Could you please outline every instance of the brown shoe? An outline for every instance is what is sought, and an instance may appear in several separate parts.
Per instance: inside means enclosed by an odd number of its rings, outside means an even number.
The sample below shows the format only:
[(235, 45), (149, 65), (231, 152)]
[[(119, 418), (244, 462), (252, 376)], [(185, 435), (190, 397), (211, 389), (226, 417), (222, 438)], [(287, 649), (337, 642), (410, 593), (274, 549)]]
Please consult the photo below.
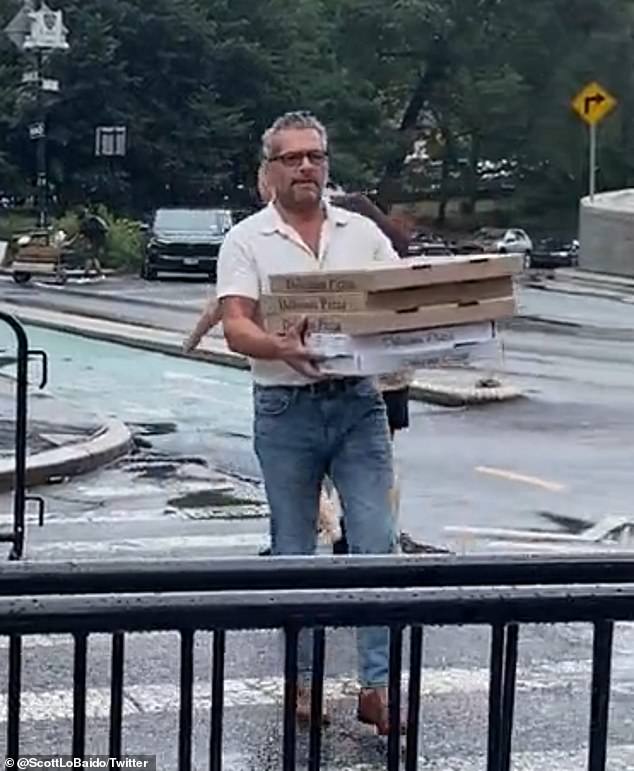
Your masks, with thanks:
[[(372, 688), (362, 689), (359, 694), (358, 701), (358, 709), (357, 716), (359, 721), (368, 725), (373, 725), (376, 729), (378, 735), (383, 736), (388, 736), (390, 727), (389, 722), (388, 693), (387, 688)], [(398, 731), (405, 735), (407, 727), (406, 723), (401, 715), (401, 724)]]
[[(309, 725), (311, 717), (311, 688), (304, 686), (297, 686), (297, 696), (296, 719), (301, 724)], [(322, 704), (322, 724), (327, 726), (330, 722), (330, 718), (324, 704)]]

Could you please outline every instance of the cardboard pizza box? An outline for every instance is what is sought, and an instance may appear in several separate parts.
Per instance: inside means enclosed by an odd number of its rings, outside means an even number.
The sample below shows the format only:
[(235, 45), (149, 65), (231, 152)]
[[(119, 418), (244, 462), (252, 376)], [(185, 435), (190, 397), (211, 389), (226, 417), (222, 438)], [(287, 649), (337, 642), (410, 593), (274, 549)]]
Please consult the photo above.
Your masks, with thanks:
[(435, 350), (377, 352), (359, 352), (349, 356), (333, 357), (319, 363), (319, 370), (326, 375), (353, 376), (367, 376), (386, 375), (398, 372), (460, 365), (464, 366), (477, 363), (491, 365), (498, 361), (500, 350), (499, 345), (495, 340), (483, 343), (471, 343)]
[(366, 335), (405, 330), (425, 329), (485, 321), (495, 321), (511, 317), (515, 314), (516, 306), (513, 296), (502, 299), (488, 300), (459, 305), (455, 304), (439, 305), (420, 308), (411, 312), (373, 311), (343, 314), (331, 313), (290, 314), (271, 316), (264, 319), (265, 328), (272, 333), (283, 333), (306, 318), (308, 323), (308, 332), (346, 333), (352, 335)]
[(269, 277), (270, 293), (284, 293), (375, 292), (432, 285), (472, 281), (515, 275), (523, 270), (523, 258), (518, 255), (478, 255), (461, 258), (453, 258), (443, 262), (427, 262), (423, 259), (404, 259), (395, 264), (378, 263), (362, 270), (316, 271), (273, 275)]
[(262, 313), (265, 317), (283, 315), (289, 313), (339, 313), (360, 312), (368, 310), (368, 294), (359, 292), (345, 293), (331, 292), (333, 293), (298, 293), (270, 294), (262, 295), (260, 299), (260, 305)]
[(264, 294), (260, 299), (263, 316), (283, 315), (289, 313), (353, 313), (371, 310), (385, 310), (404, 311), (432, 305), (441, 305), (453, 303), (462, 304), (473, 301), (512, 297), (514, 291), (513, 280), (511, 276), (473, 281), (457, 282), (375, 292), (283, 293)]
[(395, 352), (412, 353), (423, 351), (439, 351), (465, 344), (488, 343), (496, 337), (497, 332), (495, 323), (490, 321), (485, 322), (407, 331), (355, 336), (341, 333), (314, 333), (306, 337), (306, 346), (321, 356), (330, 357), (351, 356), (358, 353), (379, 354)]

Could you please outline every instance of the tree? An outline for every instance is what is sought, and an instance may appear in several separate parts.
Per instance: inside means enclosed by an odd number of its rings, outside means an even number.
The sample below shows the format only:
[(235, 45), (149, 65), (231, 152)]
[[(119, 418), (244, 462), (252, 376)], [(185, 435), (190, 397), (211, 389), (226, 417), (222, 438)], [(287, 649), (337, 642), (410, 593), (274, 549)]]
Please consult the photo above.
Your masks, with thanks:
[[(413, 150), (433, 150), (434, 160), (421, 152), (417, 162), (428, 182), (440, 180), (441, 211), (451, 195), (461, 194), (473, 210), (492, 166), (511, 171), (522, 201), (542, 206), (564, 201), (572, 205), (585, 188), (587, 173), (587, 133), (568, 107), (573, 93), (592, 77), (602, 80), (620, 99), (620, 110), (601, 128), (600, 181), (608, 186), (629, 184), (634, 175), (633, 4), (624, 0), (447, 0), (398, 0), (392, 3), (371, 0), (169, 0), (64, 0), (63, 8), (70, 33), (71, 51), (51, 59), (46, 68), (62, 82), (61, 95), (51, 100), (49, 112), (49, 174), (65, 203), (92, 196), (138, 212), (161, 203), (216, 203), (253, 186), (261, 134), (275, 117), (288, 109), (312, 109), (330, 128), (333, 177), (348, 187), (375, 189), (385, 207), (398, 196)], [(33, 179), (33, 150), (27, 134), (32, 106), (19, 84), (24, 61), (5, 38), (0, 44), (0, 172), (3, 178)], [(127, 125), (130, 139), (127, 158), (109, 163), (94, 156), (94, 131), (98, 125)], [(0, 7), (0, 21), (7, 22), (20, 5), (16, 0)]]
[[(20, 166), (30, 168), (30, 161), (27, 154), (28, 138), (16, 136), (16, 108), (19, 98), (19, 85), (21, 76), (18, 59), (18, 53), (12, 42), (3, 33), (0, 37), (0, 192), (21, 192), (24, 186), (20, 172)], [(0, 25), (3, 29), (18, 9), (18, 4), (12, 3), (0, 8)]]

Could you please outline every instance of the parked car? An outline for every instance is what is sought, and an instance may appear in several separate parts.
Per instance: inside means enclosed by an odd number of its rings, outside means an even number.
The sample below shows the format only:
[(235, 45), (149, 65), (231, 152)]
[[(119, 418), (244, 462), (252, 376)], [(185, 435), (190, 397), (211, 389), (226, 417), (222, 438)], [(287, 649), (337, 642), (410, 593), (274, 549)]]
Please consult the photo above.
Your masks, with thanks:
[(414, 235), (408, 246), (408, 257), (427, 256), (436, 257), (453, 256), (453, 252), (450, 246), (441, 238), (432, 234), (424, 233), (419, 233)]
[(448, 245), (434, 242), (430, 243), (422, 242), (412, 242), (408, 247), (408, 257), (415, 257), (419, 256), (430, 257), (450, 257), (454, 255), (454, 253)]
[(578, 264), (579, 250), (579, 242), (575, 239), (568, 241), (563, 239), (550, 237), (540, 240), (531, 253), (529, 259), (529, 267), (535, 269), (551, 269), (563, 267), (573, 267)]
[(521, 229), (511, 229), (506, 231), (504, 235), (496, 244), (496, 252), (503, 254), (521, 254), (526, 256), (530, 255), (533, 249), (533, 245), (532, 241), (526, 232)]
[(206, 274), (214, 283), (216, 279), (218, 252), (226, 234), (233, 226), (233, 218), (230, 211), (221, 209), (161, 208), (156, 211), (149, 229), (141, 275), (148, 280), (153, 280), (161, 273)]
[(483, 254), (487, 251), (482, 244), (470, 241), (458, 242), (454, 244), (451, 244), (451, 248), (456, 255), (468, 255)]

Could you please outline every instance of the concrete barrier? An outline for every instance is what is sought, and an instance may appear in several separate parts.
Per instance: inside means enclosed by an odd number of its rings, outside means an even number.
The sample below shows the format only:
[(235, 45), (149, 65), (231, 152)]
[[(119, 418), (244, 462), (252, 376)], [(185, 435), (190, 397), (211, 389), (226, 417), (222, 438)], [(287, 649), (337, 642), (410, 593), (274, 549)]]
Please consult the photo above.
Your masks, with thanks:
[(581, 246), (579, 260), (579, 269), (609, 274), (634, 277), (634, 189), (608, 192), (596, 195), (593, 202), (588, 198), (582, 199), (580, 206), (580, 217), (579, 222)]

